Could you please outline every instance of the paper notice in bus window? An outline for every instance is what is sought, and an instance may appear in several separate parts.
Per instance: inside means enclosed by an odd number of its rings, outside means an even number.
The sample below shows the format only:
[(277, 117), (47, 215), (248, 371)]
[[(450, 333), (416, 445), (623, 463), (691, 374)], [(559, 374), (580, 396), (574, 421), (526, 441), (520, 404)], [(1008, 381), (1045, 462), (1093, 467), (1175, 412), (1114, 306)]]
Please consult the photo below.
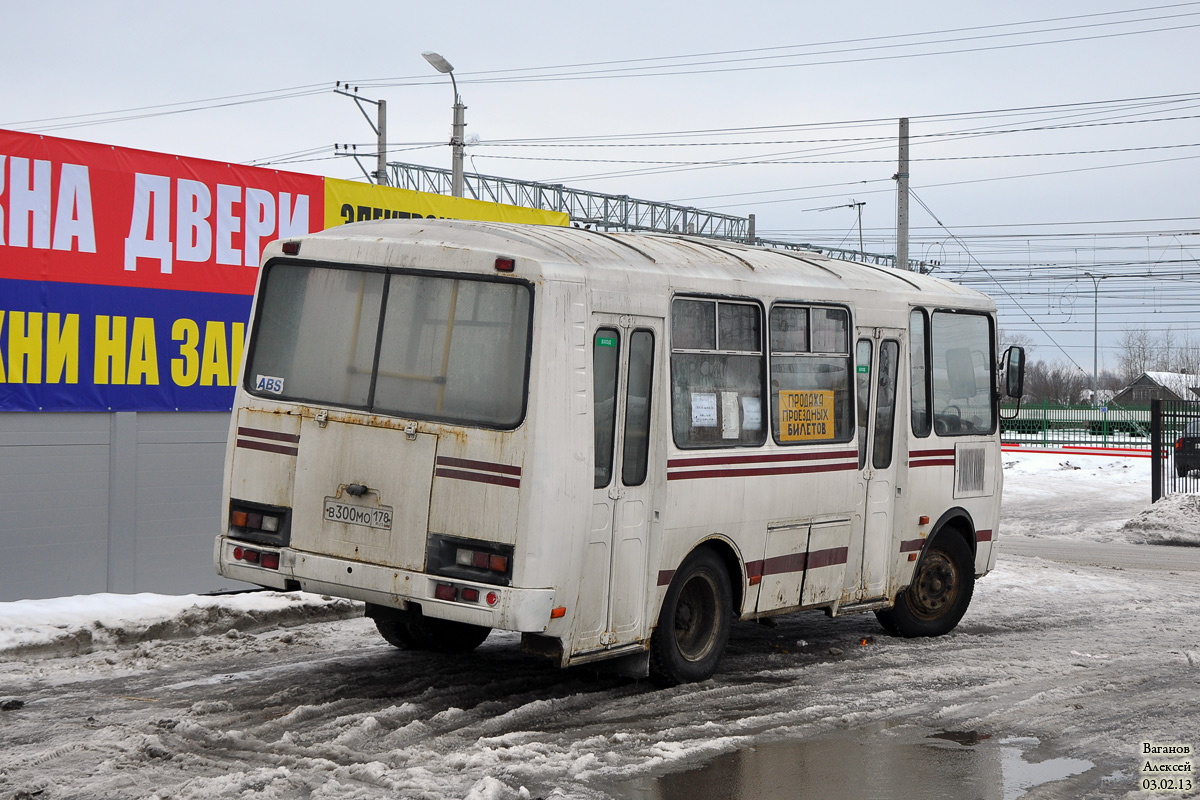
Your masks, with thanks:
[(749, 396), (741, 396), (742, 422), (742, 430), (757, 431), (762, 430), (762, 413), (761, 398)]
[(715, 393), (692, 393), (691, 398), (691, 427), (714, 427), (718, 426), (717, 403), (717, 397)]
[(738, 393), (734, 391), (722, 391), (721, 399), (722, 439), (738, 439), (740, 435), (740, 413)]
[(833, 415), (834, 405), (834, 392), (830, 390), (805, 390), (801, 391), (781, 390), (779, 394), (779, 441), (784, 442), (794, 442), (833, 439), (836, 435)]

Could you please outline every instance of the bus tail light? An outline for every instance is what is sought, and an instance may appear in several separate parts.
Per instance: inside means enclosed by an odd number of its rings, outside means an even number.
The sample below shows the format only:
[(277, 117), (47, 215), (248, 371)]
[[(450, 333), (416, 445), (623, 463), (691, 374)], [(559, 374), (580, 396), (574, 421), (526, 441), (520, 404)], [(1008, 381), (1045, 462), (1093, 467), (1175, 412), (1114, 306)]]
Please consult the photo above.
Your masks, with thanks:
[(511, 580), (513, 545), (447, 536), (440, 534), (429, 534), (426, 550), (426, 573), (459, 580), (497, 585), (508, 585)]
[(280, 554), (276, 552), (264, 552), (239, 546), (232, 549), (232, 556), (234, 560), (248, 564), (257, 565), (267, 569), (278, 570), (280, 565)]
[(435, 597), (440, 600), (449, 601), (453, 602), (458, 599), (458, 589), (452, 585), (438, 583), (435, 589)]
[(230, 499), (228, 534), (230, 538), (274, 546), (288, 546), (290, 539), (290, 525), (291, 509), (235, 499)]

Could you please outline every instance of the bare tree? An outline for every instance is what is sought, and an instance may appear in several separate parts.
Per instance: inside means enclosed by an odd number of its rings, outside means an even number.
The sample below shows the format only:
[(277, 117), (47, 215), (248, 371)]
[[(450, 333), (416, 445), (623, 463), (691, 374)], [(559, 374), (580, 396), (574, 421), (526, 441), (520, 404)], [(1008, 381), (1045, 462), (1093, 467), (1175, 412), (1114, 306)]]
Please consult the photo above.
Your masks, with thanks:
[(1049, 364), (1043, 361), (1029, 363), (1026, 368), (1025, 383), (1026, 399), (1031, 402), (1045, 402), (1058, 405), (1076, 405), (1080, 403), (1082, 395), (1090, 386), (1091, 376), (1083, 373), (1077, 366), (1058, 363)]
[(1145, 372), (1154, 370), (1157, 365), (1157, 348), (1153, 337), (1146, 328), (1131, 328), (1124, 331), (1119, 342), (1120, 354), (1118, 358), (1119, 364), (1119, 371), (1125, 385), (1130, 384)]

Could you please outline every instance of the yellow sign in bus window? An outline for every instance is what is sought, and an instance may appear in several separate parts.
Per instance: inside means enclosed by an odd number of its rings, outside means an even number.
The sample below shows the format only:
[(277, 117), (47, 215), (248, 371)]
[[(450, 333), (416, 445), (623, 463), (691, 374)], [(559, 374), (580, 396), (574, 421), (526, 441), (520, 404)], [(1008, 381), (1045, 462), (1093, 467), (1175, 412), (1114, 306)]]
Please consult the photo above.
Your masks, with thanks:
[(790, 442), (835, 439), (834, 410), (834, 392), (830, 390), (782, 390), (778, 392), (779, 404), (779, 442)]

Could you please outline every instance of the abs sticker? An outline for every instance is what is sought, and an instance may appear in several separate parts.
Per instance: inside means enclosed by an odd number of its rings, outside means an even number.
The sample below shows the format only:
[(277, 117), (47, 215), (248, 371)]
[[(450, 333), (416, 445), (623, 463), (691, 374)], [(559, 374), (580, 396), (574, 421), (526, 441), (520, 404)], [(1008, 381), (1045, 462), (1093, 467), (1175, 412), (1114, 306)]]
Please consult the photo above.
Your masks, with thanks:
[(272, 393), (278, 395), (283, 393), (284, 387), (284, 379), (281, 377), (276, 377), (261, 375), (256, 375), (255, 391)]

